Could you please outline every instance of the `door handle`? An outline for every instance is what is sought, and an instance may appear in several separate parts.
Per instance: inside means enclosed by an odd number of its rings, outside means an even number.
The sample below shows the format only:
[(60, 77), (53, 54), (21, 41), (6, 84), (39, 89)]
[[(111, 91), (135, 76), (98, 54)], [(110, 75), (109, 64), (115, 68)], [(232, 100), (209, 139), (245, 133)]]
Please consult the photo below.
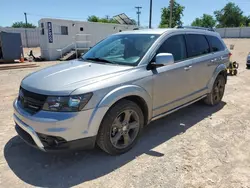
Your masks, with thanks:
[(191, 66), (186, 66), (188, 67), (184, 67), (184, 70), (188, 71), (189, 70), (193, 67)]
[(219, 59), (224, 60), (229, 58), (227, 56), (223, 56)]
[(210, 62), (216, 62), (217, 60), (217, 58), (210, 60)]

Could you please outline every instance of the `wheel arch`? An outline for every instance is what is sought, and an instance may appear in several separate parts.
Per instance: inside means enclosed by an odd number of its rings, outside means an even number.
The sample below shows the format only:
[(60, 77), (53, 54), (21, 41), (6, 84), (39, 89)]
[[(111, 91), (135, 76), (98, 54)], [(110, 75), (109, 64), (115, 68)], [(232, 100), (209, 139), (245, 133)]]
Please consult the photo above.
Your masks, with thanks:
[(148, 106), (146, 102), (142, 97), (135, 95), (131, 95), (120, 99), (113, 104), (109, 109), (110, 109), (115, 105), (121, 101), (123, 100), (127, 100), (131, 101), (135, 103), (139, 106), (143, 113), (144, 117), (144, 125), (147, 125), (149, 121), (149, 110)]
[(120, 101), (125, 99), (136, 103), (141, 109), (143, 113), (144, 117), (144, 124), (148, 123), (152, 117), (152, 99), (151, 97), (145, 89), (139, 86), (135, 85), (125, 85), (127, 86), (122, 86), (115, 89), (111, 91), (102, 98), (102, 99), (97, 105), (94, 110), (88, 123), (89, 131), (95, 134), (97, 134), (102, 121), (105, 116), (110, 109), (116, 104)]
[(146, 120), (145, 123), (147, 123), (152, 116), (152, 106), (152, 99), (148, 92), (143, 88), (139, 86), (135, 85), (125, 85), (127, 86), (122, 86), (113, 90), (106, 95), (102, 100), (99, 105), (100, 107), (103, 106), (107, 106), (110, 108), (109, 109), (120, 101), (124, 99), (126, 99), (134, 102), (142, 109), (144, 116), (148, 119), (144, 119)]
[(213, 85), (218, 75), (223, 75), (226, 81), (227, 84), (227, 68), (225, 64), (221, 64), (218, 66), (217, 67), (214, 72), (213, 75), (208, 84), (208, 92), (210, 93), (212, 91)]

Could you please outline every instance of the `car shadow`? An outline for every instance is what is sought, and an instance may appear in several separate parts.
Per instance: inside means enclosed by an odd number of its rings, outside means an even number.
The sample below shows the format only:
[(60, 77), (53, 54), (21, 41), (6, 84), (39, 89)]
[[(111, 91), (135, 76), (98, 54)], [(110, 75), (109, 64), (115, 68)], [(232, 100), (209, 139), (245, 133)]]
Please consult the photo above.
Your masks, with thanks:
[(223, 108), (226, 103), (222, 102), (218, 105), (214, 107), (206, 106), (199, 102), (192, 105), (156, 121), (145, 127), (142, 137), (134, 148), (125, 154), (118, 156), (110, 156), (106, 154), (99, 149), (93, 149), (95, 150), (58, 154), (44, 153), (27, 145), (17, 136), (16, 136), (9, 140), (4, 149), (4, 156), (9, 166), (18, 177), (25, 182), (34, 186), (43, 187), (69, 187), (77, 185), (84, 182), (98, 178), (110, 173), (116, 169), (119, 168), (142, 154), (146, 154), (156, 157), (161, 157), (168, 154), (166, 153), (160, 153), (152, 150), (157, 146), (167, 141), (177, 135), (182, 133), (202, 120), (210, 116)]

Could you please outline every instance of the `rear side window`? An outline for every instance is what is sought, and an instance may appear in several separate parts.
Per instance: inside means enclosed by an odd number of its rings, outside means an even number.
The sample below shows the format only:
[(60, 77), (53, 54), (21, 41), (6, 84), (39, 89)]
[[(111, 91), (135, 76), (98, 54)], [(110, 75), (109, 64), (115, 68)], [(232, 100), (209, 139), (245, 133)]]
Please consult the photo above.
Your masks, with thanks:
[(209, 42), (212, 52), (222, 51), (226, 49), (225, 48), (221, 41), (216, 37), (212, 36), (206, 36)]
[(178, 61), (186, 59), (187, 57), (185, 42), (184, 36), (182, 35), (176, 35), (169, 38), (163, 43), (159, 49), (158, 48), (157, 54), (160, 53), (171, 53), (173, 56), (175, 61)]
[(204, 37), (206, 36), (193, 34), (189, 34), (187, 35), (186, 36), (187, 45), (188, 55), (190, 57), (194, 57), (204, 55), (209, 53), (210, 52), (210, 48), (206, 38)]

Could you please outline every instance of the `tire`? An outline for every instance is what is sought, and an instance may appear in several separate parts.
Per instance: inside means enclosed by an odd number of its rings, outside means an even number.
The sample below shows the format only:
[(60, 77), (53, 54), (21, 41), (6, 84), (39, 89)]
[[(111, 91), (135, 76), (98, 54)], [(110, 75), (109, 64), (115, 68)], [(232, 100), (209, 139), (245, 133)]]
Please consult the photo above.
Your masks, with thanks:
[[(142, 111), (140, 107), (135, 103), (131, 101), (125, 99), (120, 101), (110, 108), (103, 120), (99, 129), (97, 139), (97, 144), (102, 150), (111, 155), (117, 155), (122, 154), (130, 150), (136, 143), (142, 131), (144, 123), (144, 116)], [(134, 129), (131, 128), (134, 127)]]
[(248, 70), (249, 68), (250, 70), (250, 65), (246, 65)]
[(222, 75), (218, 75), (214, 83), (211, 93), (210, 92), (204, 100), (204, 102), (208, 105), (212, 106), (216, 105), (220, 103), (223, 97), (225, 89), (225, 85), (226, 81), (224, 76)]
[(238, 72), (237, 70), (234, 70), (234, 74), (235, 76), (239, 73)]

